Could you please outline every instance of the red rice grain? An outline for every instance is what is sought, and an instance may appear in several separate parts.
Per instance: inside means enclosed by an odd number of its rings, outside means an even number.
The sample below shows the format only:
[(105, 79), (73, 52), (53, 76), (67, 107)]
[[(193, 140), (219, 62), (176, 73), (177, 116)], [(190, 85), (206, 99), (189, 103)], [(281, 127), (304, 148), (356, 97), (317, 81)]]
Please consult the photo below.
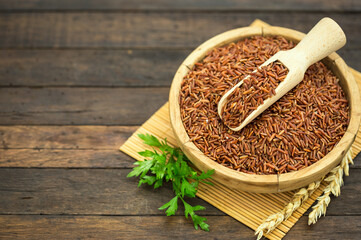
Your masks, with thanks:
[(243, 84), (232, 92), (228, 98), (222, 112), (222, 119), (223, 123), (230, 127), (234, 128), (239, 126), (258, 106), (262, 105), (265, 100), (276, 94), (275, 90), (278, 86), (287, 76), (288, 70), (280, 61), (276, 61), (251, 74), (249, 78), (243, 80)]
[(222, 95), (278, 51), (294, 48), (295, 44), (281, 37), (265, 37), (257, 36), (214, 49), (185, 76), (182, 82), (179, 100), (182, 120), (185, 128), (191, 140), (205, 155), (222, 165), (238, 171), (253, 174), (276, 174), (299, 170), (311, 165), (319, 160), (332, 150), (344, 134), (347, 128), (349, 120), (349, 107), (343, 91), (339, 85), (337, 78), (321, 61), (309, 67), (302, 82), (279, 100), (239, 132), (234, 132), (224, 125), (217, 113), (217, 105)]

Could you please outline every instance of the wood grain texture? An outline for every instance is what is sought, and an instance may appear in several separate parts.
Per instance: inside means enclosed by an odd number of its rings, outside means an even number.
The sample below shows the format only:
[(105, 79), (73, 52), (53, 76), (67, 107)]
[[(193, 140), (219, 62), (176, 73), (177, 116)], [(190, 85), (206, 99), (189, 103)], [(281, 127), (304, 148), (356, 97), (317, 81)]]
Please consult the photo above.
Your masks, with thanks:
[[(360, 43), (356, 40), (360, 28), (359, 1), (350, 0), (334, 1), (321, 0), (318, 5), (308, 0), (275, 4), (269, 1), (257, 6), (257, 1), (242, 2), (231, 0), (223, 2), (227, 9), (219, 7), (220, 2), (212, 1), (207, 5), (200, 1), (171, 1), (155, 0), (150, 4), (146, 1), (86, 1), (0, 0), (0, 67), (0, 85), (5, 86), (55, 86), (167, 86), (167, 76), (175, 74), (170, 69), (173, 63), (177, 67), (178, 58), (206, 39), (222, 31), (248, 24), (257, 16), (283, 26), (294, 27), (305, 32), (318, 20), (332, 10), (332, 14), (343, 20), (352, 35), (352, 42), (344, 56), (353, 56), (350, 65), (358, 68)], [(126, 169), (62, 169), (68, 168), (129, 168), (127, 158), (121, 153), (113, 152), (139, 127), (117, 126), (0, 126), (0, 208), (17, 212), (23, 211), (24, 215), (0, 215), (0, 239), (106, 239), (110, 238), (153, 239), (194, 239), (255, 238), (252, 230), (198, 198), (191, 203), (207, 206), (205, 213), (211, 226), (211, 232), (195, 231), (190, 220), (185, 219), (180, 211), (176, 217), (167, 217), (156, 208), (162, 203), (168, 201), (172, 194), (169, 186), (159, 192), (146, 187), (136, 189), (136, 179), (125, 179)], [(346, 185), (338, 199), (333, 198), (326, 218), (321, 218), (315, 226), (308, 227), (305, 215), (292, 229), (286, 239), (357, 239), (360, 234), (360, 214), (358, 208), (352, 213), (342, 211), (351, 205), (351, 210), (360, 205), (359, 173), (352, 168), (350, 178), (346, 178)], [(61, 109), (68, 109), (66, 100), (52, 96), (44, 97), (54, 89), (22, 88), (21, 93), (34, 90), (33, 94), (25, 95), (25, 101), (34, 101), (36, 106), (26, 103), (32, 110), (38, 111), (37, 106), (48, 106), (48, 113), (41, 107), (42, 114), (28, 118), (25, 107), (13, 115), (9, 113), (6, 124), (16, 124), (30, 120), (36, 125), (41, 121), (54, 125), (60, 118), (62, 123), (93, 122), (103, 124), (101, 120), (86, 120), (90, 116), (71, 114), (61, 117), (52, 117), (51, 106), (58, 101), (62, 104)], [(87, 109), (95, 107), (89, 99), (99, 98), (101, 102), (112, 105), (116, 108), (130, 105), (101, 100), (113, 90), (109, 97), (119, 100), (115, 89), (86, 94), (83, 87), (66, 93), (76, 94), (83, 92), (74, 103)], [(21, 105), (22, 94), (8, 98), (1, 97), (5, 91), (14, 92), (15, 88), (9, 88), (0, 92), (1, 107), (10, 103), (8, 99), (16, 102), (6, 109), (11, 112), (11, 107)], [(134, 104), (132, 111), (140, 113), (154, 101), (144, 94)], [(111, 122), (113, 116), (127, 118), (117, 113), (120, 109), (109, 112), (110, 106), (96, 106), (95, 111), (112, 115), (104, 117)], [(153, 52), (160, 52), (158, 64), (167, 64), (163, 72), (151, 65)], [(44, 91), (42, 98), (45, 103), (41, 104), (36, 95)], [(262, 8), (278, 10), (285, 12), (263, 12)], [(52, 48), (47, 50), (28, 50), (23, 48)], [(146, 75), (150, 67), (159, 72)], [(95, 216), (79, 215), (86, 212), (93, 212)], [(346, 190), (355, 181), (357, 188)], [(310, 12), (321, 11), (312, 13), (298, 12), (305, 8)], [(153, 108), (149, 114), (165, 102), (159, 100), (160, 105)], [(55, 212), (63, 215), (40, 215)], [(133, 56), (129, 55), (127, 48), (132, 48)], [(120, 215), (133, 211), (135, 215)], [(247, 7), (255, 11), (247, 14)], [(12, 8), (19, 13), (10, 14)], [(118, 62), (125, 66), (116, 68)], [(64, 48), (88, 48), (68, 50)], [(285, 7), (295, 11), (291, 14)], [(142, 124), (145, 118), (136, 121)], [(120, 119), (117, 124), (126, 124)], [(110, 10), (103, 13), (99, 9)], [(11, 51), (3, 48), (16, 48)], [(189, 9), (194, 12), (182, 12)], [(115, 217), (112, 212), (120, 214)], [(86, 9), (95, 10), (89, 13)], [(342, 11), (355, 12), (349, 14)], [(165, 62), (169, 57), (169, 65)], [(132, 195), (135, 190), (140, 192)], [(21, 169), (31, 167), (36, 169)]]
[(291, 229), (289, 233), (285, 236), (284, 240), (301, 239), (318, 239), (322, 240), (337, 239), (344, 239), (353, 240), (358, 239), (361, 234), (361, 216), (328, 216), (320, 219), (315, 225), (309, 226), (307, 224), (308, 219), (307, 216), (303, 216), (297, 225)]
[(208, 222), (211, 225), (209, 233), (199, 230), (194, 230), (193, 225), (190, 220), (185, 219), (184, 216), (174, 216), (170, 217), (162, 216), (96, 216), (28, 216), (7, 216), (1, 215), (0, 222), (4, 229), (0, 234), (1, 239), (86, 239), (152, 239), (156, 240), (161, 239), (211, 239), (222, 239), (226, 236), (237, 239), (245, 239), (254, 234), (250, 229), (233, 219), (227, 216), (207, 216)]
[[(317, 21), (324, 17), (324, 13), (313, 14), (300, 12), (272, 12), (238, 13), (230, 12), (202, 13), (182, 12), (168, 13), (149, 12), (105, 13), (98, 12), (62, 13), (35, 13), (18, 12), (20, 13), (4, 13), (0, 15), (0, 48), (88, 48), (92, 47), (103, 48), (193, 48), (216, 34), (232, 29), (248, 25), (256, 18), (266, 21), (273, 25), (292, 28), (307, 33)], [(350, 13), (346, 15), (339, 13), (327, 13), (327, 15), (339, 23), (344, 30), (349, 42), (344, 49), (359, 49), (361, 45), (360, 31), (361, 23), (359, 13)]]
[(93, 124), (110, 125), (138, 125), (142, 123), (147, 119), (167, 100), (169, 88), (0, 88), (0, 124), (17, 124), (40, 125), (44, 124), (51, 125), (89, 125)]
[[(169, 87), (173, 78), (174, 74), (181, 63), (193, 49), (156, 49), (140, 50), (136, 49), (132, 50), (87, 50), (0, 50), (0, 55), (4, 56), (0, 61), (0, 86), (46, 87), (53, 86), (72, 86), (115, 87), (145, 87), (149, 86), (156, 87)], [(361, 49), (349, 50), (341, 50), (337, 51), (350, 67), (361, 69)]]
[(357, 59), (361, 56), (361, 51), (359, 54), (358, 50), (349, 50), (345, 49), (345, 50), (342, 49), (336, 52), (342, 57), (349, 67), (356, 69), (359, 71), (361, 70), (361, 59)]
[[(171, 184), (167, 184), (162, 188), (155, 190), (147, 185), (137, 188), (138, 178), (125, 178), (131, 169), (26, 169), (18, 168), (12, 169), (0, 168), (0, 214), (53, 214), (120, 215), (163, 215), (163, 212), (158, 210), (160, 206), (169, 201), (173, 196)], [(361, 183), (359, 179), (360, 169), (351, 169), (350, 176), (345, 178), (345, 185), (342, 189), (341, 197), (333, 198), (327, 212), (327, 216), (340, 215), (361, 215), (361, 210), (359, 206), (359, 200), (361, 196)], [(189, 199), (191, 204), (199, 204), (204, 206), (208, 209), (199, 213), (203, 215), (224, 215), (224, 213), (200, 198)], [(243, 205), (242, 198), (235, 199), (238, 205)], [(284, 199), (280, 206), (271, 207), (283, 207), (282, 204), (287, 204), (287, 199)], [(181, 207), (177, 214), (182, 215), (183, 211)], [(254, 199), (259, 202), (259, 197)], [(347, 208), (343, 205), (347, 202)], [(267, 211), (272, 212), (272, 208)]]
[(165, 86), (169, 87), (175, 71), (184, 58), (189, 54), (190, 50), (164, 49), (158, 50), (0, 50), (0, 67), (0, 86), (89, 86), (128, 87)]
[(0, 126), (0, 149), (31, 149), (35, 150), (42, 149), (61, 149), (104, 150), (113, 150), (117, 148), (127, 140), (138, 127), (136, 126)]
[[(209, 233), (202, 231), (195, 231), (190, 221), (181, 216), (174, 216), (170, 217), (160, 216), (123, 216), (119, 217), (109, 216), (61, 216), (57, 215), (43, 216), (26, 215), (26, 216), (15, 215), (9, 216), (3, 214), (0, 218), (0, 223), (3, 229), (0, 234), (0, 238), (13, 240), (22, 239), (89, 239), (156, 239), (198, 239), (202, 240), (215, 239), (223, 239), (226, 237), (232, 239), (254, 239), (252, 230), (228, 216), (207, 216), (208, 222), (211, 225)], [(287, 240), (299, 239), (308, 240), (318, 239), (322, 240), (337, 239), (353, 240), (358, 238), (361, 233), (361, 216), (329, 216), (320, 220), (315, 226), (307, 226), (307, 217), (300, 218), (300, 223), (294, 226), (284, 239)], [(340, 229), (337, 231), (330, 231), (330, 229)]]
[[(147, 186), (137, 188), (138, 178), (126, 178), (127, 174), (132, 170), (128, 169), (14, 169), (0, 168), (0, 214), (59, 214), (114, 215), (164, 215), (163, 211), (157, 209), (171, 199), (173, 195), (171, 185), (155, 190), (151, 187)], [(208, 215), (225, 215), (211, 205), (198, 198), (194, 198), (189, 200), (192, 205), (196, 205), (200, 204), (208, 208), (201, 213)], [(184, 215), (184, 209), (180, 208), (177, 214)]]
[(199, 11), (205, 11), (214, 10), (218, 11), (229, 10), (236, 11), (262, 10), (265, 11), (270, 10), (285, 11), (285, 10), (308, 11), (361, 11), (361, 5), (359, 1), (355, 0), (319, 0), (316, 5), (315, 2), (311, 0), (291, 0), (287, 1), (277, 0), (268, 1), (256, 0), (245, 0), (241, 1), (233, 0), (225, 0), (221, 1), (213, 0), (200, 0), (196, 1), (188, 0), (178, 1), (156, 0), (149, 1), (145, 0), (139, 0), (135, 2), (131, 0), (90, 0), (86, 1), (82, 0), (64, 0), (60, 1), (56, 0), (13, 0), (9, 1), (5, 0), (0, 0), (0, 9), (5, 10), (91, 10), (166, 10), (170, 11), (179, 10), (185, 10), (190, 11), (194, 10)]
[(0, 167), (8, 167), (12, 168), (16, 167), (25, 168), (132, 168), (133, 166), (134, 160), (127, 155), (116, 150), (78, 150), (68, 149), (64, 150), (42, 149), (35, 150), (31, 149), (0, 149)]

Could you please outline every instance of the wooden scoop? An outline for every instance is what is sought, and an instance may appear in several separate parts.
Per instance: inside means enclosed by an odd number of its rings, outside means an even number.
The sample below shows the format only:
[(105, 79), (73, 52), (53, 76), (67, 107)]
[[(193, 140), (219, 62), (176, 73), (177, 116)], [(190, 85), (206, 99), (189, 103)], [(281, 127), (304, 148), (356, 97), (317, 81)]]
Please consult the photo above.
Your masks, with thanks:
[[(301, 82), (308, 67), (344, 46), (346, 42), (346, 37), (340, 26), (333, 20), (329, 18), (322, 18), (298, 44), (295, 48), (285, 51), (280, 51), (262, 64), (259, 68), (266, 66), (275, 61), (280, 61), (284, 66), (288, 68), (288, 73), (285, 79), (279, 84), (275, 90), (276, 94), (271, 97), (264, 100), (263, 104), (257, 107), (239, 126), (234, 128), (230, 127), (229, 128), (234, 131), (239, 131), (280, 98)], [(228, 97), (232, 94), (235, 89), (242, 85), (244, 79), (251, 77), (248, 75), (223, 95), (218, 104), (218, 114), (222, 119), (222, 113), (224, 106), (227, 102)]]

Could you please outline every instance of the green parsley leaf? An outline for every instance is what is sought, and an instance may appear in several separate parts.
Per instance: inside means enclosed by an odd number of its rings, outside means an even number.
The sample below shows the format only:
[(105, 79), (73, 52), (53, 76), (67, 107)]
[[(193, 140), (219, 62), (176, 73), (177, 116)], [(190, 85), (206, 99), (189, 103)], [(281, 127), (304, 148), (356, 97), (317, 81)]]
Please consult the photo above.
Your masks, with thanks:
[(214, 174), (215, 170), (213, 169), (206, 172), (203, 172), (199, 175), (197, 179), (199, 180), (203, 180), (209, 178), (211, 178), (211, 175)]
[(170, 200), (170, 201), (159, 208), (159, 210), (162, 210), (168, 208), (166, 211), (167, 216), (175, 215), (176, 210), (177, 212), (178, 204), (178, 196), (175, 196), (174, 198)]
[(208, 220), (204, 217), (199, 216), (195, 214), (191, 215), (194, 225), (195, 229), (199, 230), (198, 229), (198, 224), (200, 228), (205, 231), (209, 231), (209, 225), (204, 222)]
[(145, 176), (153, 165), (155, 164), (156, 160), (152, 159), (154, 160), (150, 160), (138, 161), (133, 165), (139, 165), (138, 167), (134, 167), (133, 170), (126, 176), (129, 177), (137, 176), (141, 175), (141, 177)]
[(144, 142), (146, 144), (150, 146), (159, 147), (163, 146), (162, 145), (156, 137), (152, 135), (146, 134), (147, 135), (142, 134), (138, 134), (139, 138), (141, 138)]
[(154, 189), (161, 187), (163, 184), (163, 183), (162, 179), (160, 179), (156, 181), (154, 185)]
[(166, 157), (163, 155), (158, 155), (153, 158), (157, 161), (152, 169), (152, 173), (155, 174), (156, 174), (157, 179), (163, 179), (166, 171)]
[(155, 155), (155, 153), (151, 151), (147, 150), (146, 150), (142, 152), (138, 152), (138, 154), (144, 157), (151, 157)]
[(197, 189), (190, 183), (185, 179), (183, 178), (181, 185), (181, 191), (182, 197), (186, 196), (191, 197), (195, 197), (196, 191), (197, 193)]
[(142, 177), (139, 182), (138, 185), (138, 187), (142, 186), (140, 185), (144, 183), (149, 185), (153, 185), (156, 180), (156, 177), (155, 176), (151, 176), (145, 175), (147, 176)]
[(167, 144), (167, 140), (160, 141), (154, 136), (147, 134), (140, 134), (138, 135), (148, 146), (157, 147), (161, 152), (146, 150), (138, 153), (145, 158), (144, 161), (138, 161), (134, 164), (136, 165), (127, 177), (139, 176), (140, 178), (138, 186), (144, 184), (153, 185), (155, 189), (161, 187), (164, 182), (171, 181), (175, 196), (168, 202), (159, 208), (161, 210), (167, 209), (165, 214), (168, 216), (174, 215), (178, 208), (178, 202), (179, 198), (183, 202), (185, 209), (185, 217), (191, 216), (195, 229), (201, 228), (206, 231), (209, 231), (209, 225), (205, 223), (207, 219), (196, 214), (195, 211), (204, 210), (205, 208), (199, 205), (193, 207), (185, 201), (185, 198), (191, 198), (195, 197), (198, 189), (199, 182), (209, 183), (204, 180), (209, 179), (214, 172), (214, 169), (205, 173), (203, 171), (200, 175), (188, 165), (189, 160), (179, 148), (174, 148)]
[(198, 205), (193, 207), (182, 199), (185, 209), (185, 215), (187, 219), (189, 215), (190, 215), (193, 221), (195, 229), (198, 229), (198, 225), (202, 230), (207, 231), (209, 231), (209, 225), (204, 222), (208, 220), (204, 217), (202, 217), (195, 214), (195, 211), (201, 210), (205, 210), (205, 207)]

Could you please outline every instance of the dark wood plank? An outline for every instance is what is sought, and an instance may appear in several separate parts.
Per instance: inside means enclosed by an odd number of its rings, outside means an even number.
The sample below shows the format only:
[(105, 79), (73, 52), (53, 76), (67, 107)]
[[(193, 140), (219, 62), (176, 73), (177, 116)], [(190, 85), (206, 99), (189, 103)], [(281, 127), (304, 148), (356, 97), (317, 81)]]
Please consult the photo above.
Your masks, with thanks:
[[(210, 232), (196, 231), (190, 221), (181, 216), (174, 216), (170, 217), (160, 216), (124, 216), (120, 217), (102, 216), (61, 216), (55, 215), (47, 216), (27, 215), (23, 216), (17, 215), (2, 215), (0, 218), (0, 223), (3, 227), (0, 233), (1, 239), (102, 239), (183, 239), (255, 239), (253, 230), (228, 216), (207, 216)], [(361, 216), (330, 216), (320, 219), (318, 223), (312, 226), (307, 226), (307, 217), (303, 216), (284, 238), (295, 240), (320, 239), (324, 240), (335, 239), (359, 239), (361, 232)]]
[[(134, 13), (106, 13), (96, 12), (90, 13), (86, 12), (76, 13), (4, 13), (0, 15), (0, 48), (49, 48), (58, 47), (65, 48), (70, 47), (81, 48), (98, 47), (121, 48), (161, 48), (166, 47), (193, 48), (216, 34), (235, 28), (249, 25), (254, 19), (258, 18), (267, 22), (272, 25), (279, 25), (292, 28), (306, 32), (325, 15), (324, 13), (282, 12), (271, 12), (267, 13), (259, 12), (251, 13), (247, 12), (241, 13), (228, 12), (206, 13), (185, 13), (181, 12), (169, 13), (156, 12)], [(359, 13), (342, 14), (338, 13), (329, 13), (328, 16), (336, 20), (344, 30), (348, 39), (348, 43), (345, 49), (359, 49), (361, 45), (360, 29), (361, 25)]]
[(349, 166), (351, 167), (349, 168), (361, 168), (361, 153), (357, 153), (359, 154), (354, 158), (354, 164)]
[(224, 236), (237, 239), (246, 239), (253, 235), (253, 231), (244, 225), (228, 216), (211, 216), (207, 217), (210, 225), (210, 232), (206, 232), (199, 230), (195, 230), (190, 220), (180, 216), (164, 217), (166, 216), (148, 216), (144, 217), (130, 216), (120, 217), (98, 216), (3, 216), (0, 216), (0, 222), (3, 230), (0, 231), (0, 236), (4, 239), (104, 239), (205, 239), (224, 239)]
[[(168, 201), (173, 195), (170, 184), (160, 189), (154, 190), (148, 186), (137, 188), (137, 178), (125, 178), (131, 169), (44, 169), (0, 168), (0, 210), (0, 214), (83, 214), (136, 215), (163, 214), (157, 209), (162, 205)], [(351, 169), (351, 175), (347, 177), (340, 197), (336, 198), (333, 197), (331, 202), (327, 211), (327, 216), (338, 215), (361, 215), (361, 211), (360, 207), (361, 201), (361, 184), (359, 177), (361, 173), (361, 169)], [(192, 204), (200, 204), (206, 206), (207, 209), (204, 214), (220, 214), (221, 212), (202, 200), (198, 199), (191, 199)]]
[[(0, 168), (0, 214), (85, 214), (108, 215), (163, 215), (165, 212), (157, 209), (170, 200), (174, 194), (169, 184), (165, 187), (155, 190), (149, 186), (137, 188), (137, 178), (125, 178), (130, 171), (129, 169), (16, 169)], [(192, 205), (202, 205), (207, 208), (202, 214), (219, 215), (223, 215), (223, 213), (204, 201), (198, 198), (194, 198), (189, 201)], [(181, 206), (177, 214), (183, 215), (184, 210)]]
[(287, 1), (277, 0), (270, 1), (256, 0), (245, 0), (241, 1), (233, 0), (225, 0), (221, 1), (213, 0), (200, 0), (196, 1), (188, 0), (179, 1), (155, 0), (150, 1), (144, 0), (139, 0), (135, 2), (131, 0), (90, 0), (86, 1), (82, 0), (64, 0), (60, 1), (56, 0), (14, 0), (10, 1), (4, 0), (0, 0), (0, 9), (5, 10), (113, 10), (189, 10), (204, 11), (214, 10), (218, 11), (229, 10), (235, 11), (236, 10), (242, 11), (257, 10), (295, 10), (300, 11), (304, 10), (309, 11), (361, 11), (361, 5), (359, 1), (355, 0), (319, 0), (316, 5), (315, 2), (311, 0), (291, 0)]
[[(115, 86), (119, 87), (128, 86), (164, 86), (169, 87), (176, 71), (181, 63), (192, 50), (153, 49), (151, 50), (0, 50), (0, 55), (4, 56), (0, 61), (0, 86), (100, 86), (104, 87), (109, 86)], [(351, 67), (361, 70), (361, 49), (356, 50), (343, 50), (339, 51), (340, 54)]]
[(36, 150), (28, 149), (6, 149), (8, 150), (0, 149), (0, 167), (18, 167), (33, 168), (31, 167), (40, 168), (129, 168), (133, 167), (134, 159), (116, 149), (114, 150), (63, 150), (41, 149)]
[(353, 49), (355, 50), (346, 49), (342, 49), (338, 51), (337, 52), (344, 60), (347, 64), (349, 66), (357, 70), (357, 71), (361, 71), (361, 52), (358, 51), (360, 50)]
[(337, 239), (348, 239), (352, 240), (359, 239), (361, 235), (361, 216), (329, 216), (323, 217), (314, 225), (308, 226), (307, 222), (308, 220), (307, 216), (303, 216), (299, 221), (289, 232), (285, 237), (284, 240), (303, 239), (318, 239), (322, 240)]
[(169, 88), (0, 88), (0, 124), (28, 124), (32, 125), (45, 124), (53, 125), (66, 124), (87, 125), (91, 124), (110, 125), (140, 125), (146, 120), (168, 100)]
[(192, 50), (180, 50), (162, 49), (160, 50), (0, 50), (0, 70), (0, 86), (116, 86), (120, 87), (125, 86), (169, 86), (177, 69), (181, 63)]
[(0, 149), (31, 149), (35, 150), (42, 149), (64, 149), (103, 150), (117, 150), (132, 134), (138, 127), (120, 126), (0, 126)]

